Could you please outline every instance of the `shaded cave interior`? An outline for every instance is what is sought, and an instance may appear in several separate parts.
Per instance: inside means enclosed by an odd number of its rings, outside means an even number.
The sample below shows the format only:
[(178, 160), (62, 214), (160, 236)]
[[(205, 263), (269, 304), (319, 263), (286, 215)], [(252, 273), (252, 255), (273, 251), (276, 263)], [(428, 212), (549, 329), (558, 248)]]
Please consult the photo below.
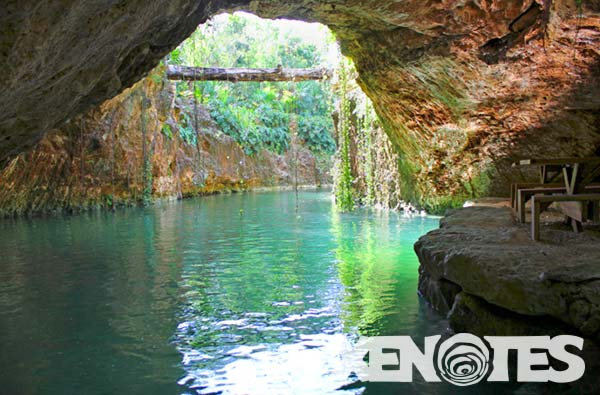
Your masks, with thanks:
[(201, 23), (217, 13), (242, 10), (267, 18), (285, 18), (324, 23), (336, 34), (343, 53), (353, 59), (359, 74), (358, 83), (372, 101), (389, 137), (400, 156), (401, 187), (407, 199), (429, 208), (453, 206), (470, 197), (508, 194), (508, 186), (515, 177), (509, 165), (518, 156), (585, 156), (600, 151), (600, 119), (598, 33), (599, 1), (584, 2), (581, 10), (574, 1), (493, 1), (489, 4), (464, 3), (443, 5), (432, 2), (407, 1), (402, 3), (367, 1), (358, 4), (339, 1), (323, 2), (218, 1), (192, 2), (181, 0), (169, 3), (92, 5), (74, 1), (67, 18), (60, 4), (41, 11), (32, 2), (7, 4), (0, 54), (9, 67), (2, 81), (8, 93), (0, 101), (6, 110), (0, 118), (0, 158), (4, 161), (34, 144), (49, 130), (112, 97), (141, 78)]

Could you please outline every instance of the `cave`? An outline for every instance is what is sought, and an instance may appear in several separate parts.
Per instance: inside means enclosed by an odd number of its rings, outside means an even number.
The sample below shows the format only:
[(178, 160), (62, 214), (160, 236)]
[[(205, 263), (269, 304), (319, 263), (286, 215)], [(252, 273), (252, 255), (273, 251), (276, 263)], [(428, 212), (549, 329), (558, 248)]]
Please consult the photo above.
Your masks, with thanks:
[[(420, 266), (418, 276), (419, 306), (437, 311), (455, 330), (483, 335), (555, 336), (570, 333), (585, 339), (584, 356), (588, 368), (582, 380), (560, 388), (593, 394), (600, 386), (597, 377), (600, 332), (599, 271), (600, 241), (597, 223), (581, 228), (581, 222), (598, 220), (597, 205), (590, 204), (580, 221), (571, 218), (566, 226), (558, 215), (542, 217), (541, 245), (534, 196), (526, 212), (506, 204), (508, 197), (519, 200), (518, 183), (532, 182), (538, 175), (532, 167), (518, 165), (523, 158), (598, 158), (600, 143), (600, 4), (599, 0), (377, 1), (159, 0), (151, 2), (137, 0), (92, 2), (75, 0), (42, 2), (7, 0), (0, 15), (0, 87), (0, 169), (30, 162), (35, 164), (14, 178), (35, 179), (33, 194), (0, 193), (0, 201), (20, 204), (28, 210), (37, 205), (36, 196), (50, 191), (69, 213), (79, 203), (65, 198), (73, 186), (56, 188), (35, 178), (54, 157), (36, 149), (47, 145), (62, 146), (60, 131), (75, 136), (79, 130), (109, 126), (114, 119), (99, 116), (113, 108), (138, 105), (122, 94), (137, 99), (156, 86), (151, 82), (163, 60), (200, 26), (218, 14), (242, 11), (271, 20), (285, 19), (322, 23), (334, 33), (342, 53), (352, 60), (357, 73), (356, 82), (370, 100), (381, 126), (380, 178), (389, 180), (384, 192), (395, 191), (394, 206), (409, 204), (431, 214), (445, 215), (438, 230), (427, 221), (422, 228), (431, 232), (414, 241)], [(140, 227), (197, 230), (189, 223), (167, 208), (147, 223), (137, 217), (115, 217), (121, 227), (132, 223)], [(346, 263), (342, 277), (350, 283), (355, 271), (341, 228), (358, 240), (364, 236), (340, 219), (333, 219), (331, 229), (338, 243), (338, 259)], [(226, 223), (233, 228), (251, 212), (243, 201), (233, 208), (208, 199), (206, 212), (189, 216), (200, 222), (227, 211)], [(172, 255), (163, 243), (175, 242), (132, 233), (123, 238), (139, 246), (158, 245), (140, 253), (150, 262), (157, 255)], [(11, 281), (23, 281), (30, 273), (19, 265), (18, 244), (6, 244), (15, 270), (9, 273)], [(362, 161), (355, 154), (365, 137), (356, 133), (348, 150), (355, 157), (348, 170), (356, 172)], [(102, 136), (93, 136), (85, 147), (92, 163), (102, 151)], [(200, 323), (180, 322), (175, 336), (185, 337), (186, 331), (200, 331)], [(251, 324), (255, 316), (221, 320), (227, 328)], [(126, 333), (130, 325), (142, 327), (144, 321), (116, 320), (105, 325), (119, 327)], [(113, 206), (114, 191), (98, 191), (99, 205)], [(14, 233), (25, 240), (37, 233), (20, 223)], [(220, 144), (207, 138), (193, 148), (209, 152)], [(178, 385), (190, 387), (204, 372), (200, 368)], [(66, 237), (79, 240), (79, 222), (69, 225)], [(242, 150), (231, 148), (231, 163), (247, 160)], [(136, 184), (143, 190), (145, 181), (131, 179), (127, 168), (125, 190)], [(351, 323), (369, 334), (374, 324), (367, 320)], [(62, 285), (60, 274), (50, 274), (39, 281)], [(231, 281), (225, 298), (234, 298), (241, 284)], [(579, 181), (570, 162), (564, 169), (564, 178)], [(158, 96), (142, 106), (164, 107), (167, 100)], [(266, 246), (245, 245), (249, 260)], [(191, 349), (183, 353), (201, 366), (202, 355)], [(164, 172), (180, 172), (177, 162), (163, 162)], [(255, 351), (242, 346), (228, 351), (246, 357)], [(533, 387), (534, 394), (557, 390), (554, 385)], [(130, 278), (122, 280), (132, 282), (141, 296), (146, 284)], [(220, 180), (217, 189), (232, 188), (237, 181)], [(77, 284), (87, 284), (85, 274), (75, 270), (64, 275), (81, 276)], [(529, 226), (515, 218), (514, 212), (531, 219), (531, 241)], [(73, 170), (59, 165), (51, 171), (62, 176)], [(154, 279), (154, 272), (137, 267), (135, 273)], [(373, 384), (366, 392), (385, 393), (389, 389)], [(309, 340), (305, 348), (321, 347), (318, 336)], [(60, 245), (60, 240), (50, 236), (39, 243)], [(596, 184), (575, 193), (596, 194)], [(293, 301), (272, 301), (280, 307), (293, 307)], [(501, 389), (515, 392), (520, 386), (511, 382)], [(185, 287), (202, 283), (202, 277), (193, 277)], [(427, 333), (432, 334), (445, 323), (436, 322)], [(282, 242), (282, 250), (290, 247), (272, 234), (272, 243)], [(387, 259), (369, 250), (370, 259)], [(290, 210), (288, 201), (272, 203)], [(73, 319), (84, 320), (83, 307)], [(217, 245), (223, 239), (204, 235)], [(244, 274), (260, 277), (262, 273), (249, 270)], [(121, 270), (110, 266), (107, 277)], [(0, 229), (13, 233), (7, 221)], [(118, 292), (130, 292), (121, 284), (117, 284)], [(7, 355), (14, 357), (17, 351), (12, 345)], [(417, 392), (428, 384), (418, 380)], [(190, 173), (188, 182), (195, 185), (195, 175)], [(124, 368), (128, 362), (122, 359), (116, 366)], [(214, 233), (235, 239), (240, 235)], [(544, 172), (555, 164), (540, 165)], [(290, 214), (299, 221), (305, 214)], [(160, 294), (162, 284), (152, 283)], [(104, 375), (112, 370), (102, 365)], [(255, 294), (269, 291), (257, 288)], [(92, 251), (95, 243), (85, 244)], [(308, 311), (317, 316), (323, 311)]]
[[(542, 146), (551, 155), (586, 156), (598, 143), (598, 110), (597, 105), (598, 65), (594, 14), (598, 8), (597, 2), (583, 2), (587, 18), (580, 18), (575, 4), (568, 1), (552, 1), (548, 23), (544, 22), (541, 1), (506, 1), (454, 3), (422, 2), (264, 2), (224, 1), (192, 2), (180, 1), (168, 3), (114, 2), (93, 5), (81, 2), (40, 5), (33, 2), (10, 2), (4, 6), (1, 51), (4, 66), (2, 109), (0, 124), (0, 158), (4, 161), (31, 146), (52, 128), (115, 95), (141, 78), (202, 22), (221, 11), (246, 10), (267, 18), (293, 18), (324, 23), (334, 31), (340, 41), (343, 52), (354, 60), (360, 76), (358, 82), (374, 103), (392, 142), (403, 150), (407, 167), (412, 170), (415, 199), (422, 200), (469, 194), (462, 178), (468, 165), (474, 164), (467, 181), (475, 185), (477, 195), (508, 194), (507, 166), (514, 157), (537, 155)], [(432, 136), (448, 128), (460, 130), (462, 143), (458, 150), (449, 149), (447, 141), (440, 141), (437, 147), (431, 145)], [(508, 51), (496, 64), (488, 65), (479, 58), (487, 53), (493, 57)], [(428, 163), (436, 151), (444, 151), (443, 156)], [(506, 42), (502, 48), (493, 48), (493, 40)], [(547, 37), (546, 41), (540, 38), (541, 30)], [(566, 63), (571, 71), (564, 73)]]

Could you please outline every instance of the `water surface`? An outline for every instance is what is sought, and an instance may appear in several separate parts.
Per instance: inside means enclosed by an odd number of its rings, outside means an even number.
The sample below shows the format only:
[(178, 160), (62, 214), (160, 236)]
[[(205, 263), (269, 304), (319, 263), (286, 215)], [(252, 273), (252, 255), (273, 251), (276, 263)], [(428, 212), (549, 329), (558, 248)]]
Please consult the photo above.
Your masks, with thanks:
[[(334, 210), (329, 192), (300, 192), (297, 210), (294, 193), (279, 192), (207, 197), (156, 207), (63, 218), (0, 221), (0, 384), (3, 393), (133, 393), (137, 394), (198, 393), (383, 393), (386, 389), (365, 388), (355, 381), (339, 359), (359, 335), (410, 335), (420, 338), (441, 333), (447, 325), (416, 296), (418, 263), (412, 247), (419, 236), (438, 226), (438, 219), (426, 217), (406, 217), (393, 212), (362, 210), (344, 215)], [(418, 382), (409, 387), (419, 392), (424, 389)]]

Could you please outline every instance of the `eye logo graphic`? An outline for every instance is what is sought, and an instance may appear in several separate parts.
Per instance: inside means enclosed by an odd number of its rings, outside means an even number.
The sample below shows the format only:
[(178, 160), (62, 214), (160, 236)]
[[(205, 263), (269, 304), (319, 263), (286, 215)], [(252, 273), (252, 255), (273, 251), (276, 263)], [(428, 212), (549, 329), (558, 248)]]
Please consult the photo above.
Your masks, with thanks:
[[(413, 372), (418, 372), (426, 382), (439, 382), (444, 381), (457, 386), (470, 386), (485, 380), (489, 382), (507, 382), (516, 379), (517, 382), (543, 382), (564, 383), (573, 382), (580, 379), (585, 374), (585, 361), (575, 350), (583, 351), (584, 338), (570, 335), (544, 336), (486, 336), (482, 338), (468, 333), (458, 333), (442, 341), (442, 335), (424, 337), (422, 347), (416, 345), (410, 336), (392, 336), (364, 337), (360, 339), (353, 351), (344, 362), (348, 364), (362, 381), (379, 382), (413, 382)], [(517, 372), (509, 372), (509, 350), (517, 351)], [(550, 358), (560, 361), (567, 367), (557, 371), (552, 365)], [(367, 363), (363, 357), (368, 354)]]
[(489, 351), (481, 339), (473, 335), (465, 333), (461, 333), (449, 339), (440, 345), (438, 352), (437, 365), (440, 376), (447, 381), (458, 386), (466, 386), (478, 383), (485, 378), (488, 371), (490, 355)]

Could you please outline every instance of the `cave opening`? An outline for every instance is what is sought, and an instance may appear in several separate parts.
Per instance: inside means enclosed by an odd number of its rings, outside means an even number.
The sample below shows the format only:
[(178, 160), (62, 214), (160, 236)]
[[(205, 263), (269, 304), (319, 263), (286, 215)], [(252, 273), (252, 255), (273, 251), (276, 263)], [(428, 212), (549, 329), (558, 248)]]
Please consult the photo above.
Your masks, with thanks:
[[(391, 192), (377, 181), (374, 159), (378, 157), (374, 140), (381, 144), (389, 144), (370, 100), (355, 81), (357, 76), (353, 62), (341, 55), (335, 36), (325, 25), (285, 19), (268, 20), (243, 12), (217, 15), (201, 26), (164, 60), (168, 78), (174, 81), (174, 94), (177, 103), (181, 103), (179, 125), (171, 118), (168, 122), (186, 142), (194, 144), (200, 137), (199, 117), (208, 112), (219, 131), (233, 138), (249, 156), (255, 156), (264, 150), (284, 156), (289, 164), (289, 181), (297, 191), (300, 172), (312, 168), (315, 176), (300, 176), (302, 184), (334, 184), (336, 200), (343, 210), (351, 210), (358, 204), (379, 204), (398, 208), (402, 201), (398, 193)], [(198, 156), (209, 156), (199, 150)]]

